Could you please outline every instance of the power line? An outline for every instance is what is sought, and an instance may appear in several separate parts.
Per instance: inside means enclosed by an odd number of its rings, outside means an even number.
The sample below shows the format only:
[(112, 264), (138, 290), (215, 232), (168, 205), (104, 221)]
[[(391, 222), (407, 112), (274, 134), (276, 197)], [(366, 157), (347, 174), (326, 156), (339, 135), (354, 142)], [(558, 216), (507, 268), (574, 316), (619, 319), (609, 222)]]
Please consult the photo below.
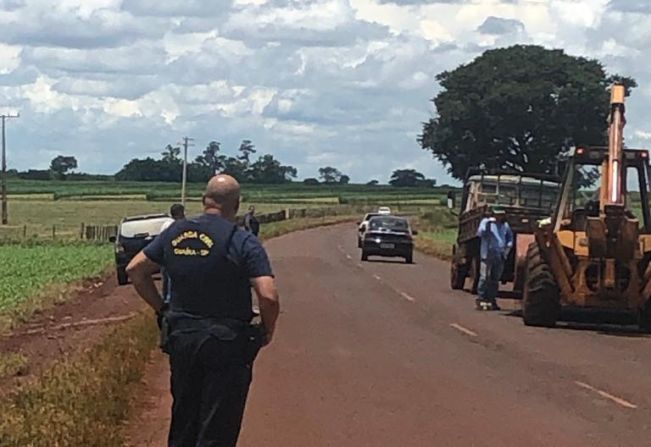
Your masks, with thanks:
[(184, 154), (183, 161), (182, 184), (181, 199), (181, 203), (185, 208), (186, 198), (186, 194), (187, 172), (187, 156), (188, 148), (195, 145), (191, 143), (194, 139), (186, 136), (183, 139)]
[(2, 196), (2, 225), (8, 225), (8, 208), (7, 204), (8, 200), (7, 195), (7, 176), (6, 149), (5, 126), (6, 119), (17, 118), (21, 117), (19, 113), (15, 114), (4, 114), (0, 115), (2, 122), (2, 178), (1, 183), (0, 192)]

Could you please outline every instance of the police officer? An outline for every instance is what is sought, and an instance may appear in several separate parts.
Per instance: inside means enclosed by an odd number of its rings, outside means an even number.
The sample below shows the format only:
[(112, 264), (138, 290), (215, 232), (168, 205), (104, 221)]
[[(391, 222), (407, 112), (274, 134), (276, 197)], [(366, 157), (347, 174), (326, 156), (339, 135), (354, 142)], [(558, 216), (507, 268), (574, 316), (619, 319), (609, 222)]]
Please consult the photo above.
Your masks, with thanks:
[[(169, 447), (236, 446), (251, 378), (253, 361), (260, 347), (269, 343), (273, 336), (279, 311), (278, 295), (267, 254), (255, 236), (238, 228), (234, 223), (240, 202), (240, 187), (236, 180), (226, 174), (211, 178), (203, 197), (204, 215), (175, 222), (131, 261), (127, 271), (139, 295), (158, 313), (163, 313), (163, 345), (170, 358), (173, 403)], [(164, 266), (172, 279), (170, 308), (166, 309), (151, 276), (160, 266)], [(260, 330), (252, 324), (251, 285), (257, 294), (262, 322)]]
[(244, 228), (256, 236), (258, 236), (260, 228), (260, 224), (258, 220), (255, 216), (255, 206), (251, 205), (248, 212), (244, 215)]

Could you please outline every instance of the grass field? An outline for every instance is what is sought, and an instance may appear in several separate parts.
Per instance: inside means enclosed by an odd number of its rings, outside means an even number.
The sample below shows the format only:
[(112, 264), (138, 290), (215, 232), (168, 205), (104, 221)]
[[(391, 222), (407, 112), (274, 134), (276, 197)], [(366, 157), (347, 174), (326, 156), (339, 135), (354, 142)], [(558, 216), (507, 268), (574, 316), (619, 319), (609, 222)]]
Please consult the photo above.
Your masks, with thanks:
[[(104, 225), (115, 225), (125, 216), (155, 213), (167, 213), (172, 202), (153, 202), (142, 200), (97, 200), (93, 201), (85, 200), (46, 201), (36, 200), (17, 200), (9, 202), (9, 227), (0, 227), (0, 238), (18, 239), (22, 238), (25, 226), (27, 226), (27, 237), (34, 236), (50, 236), (54, 225), (57, 237), (64, 239), (78, 236), (81, 224)], [(256, 204), (257, 212), (262, 213), (277, 211), (286, 207), (300, 207), (295, 204)], [(199, 214), (201, 210), (201, 202), (187, 202), (187, 215)], [(243, 211), (247, 208), (249, 204), (243, 204)]]
[[(0, 227), (0, 240), (18, 240), (36, 236), (61, 239), (71, 239), (79, 236), (81, 224), (90, 225), (115, 225), (123, 216), (167, 212), (172, 203), (179, 201), (180, 185), (173, 183), (97, 181), (29, 181), (10, 178), (8, 187), (9, 195), (9, 226)], [(345, 204), (351, 206), (377, 206), (382, 205), (431, 208), (439, 206), (444, 195), (442, 190), (434, 188), (397, 188), (389, 186), (335, 185), (306, 186), (301, 183), (278, 185), (243, 185), (243, 211), (251, 204), (255, 204), (259, 213), (273, 212), (286, 208), (330, 207)], [(189, 184), (188, 189), (188, 214), (198, 214), (201, 209), (200, 199), (204, 184)]]

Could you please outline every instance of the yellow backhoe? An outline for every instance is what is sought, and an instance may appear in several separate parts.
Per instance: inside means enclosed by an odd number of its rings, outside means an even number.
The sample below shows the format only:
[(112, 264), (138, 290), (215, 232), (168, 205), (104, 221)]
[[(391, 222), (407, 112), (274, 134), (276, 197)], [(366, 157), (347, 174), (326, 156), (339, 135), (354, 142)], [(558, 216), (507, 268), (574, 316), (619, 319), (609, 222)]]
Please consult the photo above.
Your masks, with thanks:
[(535, 241), (528, 247), (522, 303), (524, 324), (535, 326), (555, 326), (563, 307), (589, 308), (632, 311), (637, 315), (640, 327), (645, 330), (651, 330), (651, 219), (649, 211), (649, 151), (624, 148), (623, 133), (625, 122), (625, 88), (621, 85), (613, 85), (611, 92), (608, 139), (608, 147), (578, 147), (569, 159), (554, 214), (535, 231)]

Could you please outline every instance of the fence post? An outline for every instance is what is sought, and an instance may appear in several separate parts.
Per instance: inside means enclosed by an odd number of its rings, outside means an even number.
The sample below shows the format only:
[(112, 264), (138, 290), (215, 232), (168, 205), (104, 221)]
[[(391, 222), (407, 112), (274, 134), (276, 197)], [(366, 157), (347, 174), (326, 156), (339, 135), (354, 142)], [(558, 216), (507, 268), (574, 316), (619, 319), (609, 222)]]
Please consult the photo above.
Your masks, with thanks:
[(80, 228), (80, 240), (83, 240), (84, 238), (85, 225), (82, 221)]
[(56, 236), (56, 226), (57, 225), (53, 224), (52, 229), (52, 239), (55, 240)]
[(27, 237), (27, 224), (24, 224), (23, 229), (23, 239), (26, 239)]

